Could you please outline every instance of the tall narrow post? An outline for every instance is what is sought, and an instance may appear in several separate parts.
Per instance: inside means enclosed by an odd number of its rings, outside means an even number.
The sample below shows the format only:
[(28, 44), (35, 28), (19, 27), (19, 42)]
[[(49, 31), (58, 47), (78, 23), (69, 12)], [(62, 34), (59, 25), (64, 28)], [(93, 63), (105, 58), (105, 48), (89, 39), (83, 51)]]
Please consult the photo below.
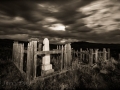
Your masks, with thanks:
[(67, 69), (71, 66), (72, 62), (71, 64), (71, 46), (69, 42), (67, 45), (67, 49), (66, 47), (67, 51)]
[(95, 49), (95, 62), (98, 62), (98, 49)]
[(15, 41), (13, 44), (13, 61), (16, 62), (17, 51), (17, 47), (16, 47), (18, 43), (18, 42)]
[(23, 63), (24, 51), (24, 44), (21, 44), (21, 52), (20, 65), (20, 70), (24, 71), (23, 70)]
[(33, 73), (34, 61), (33, 48), (33, 43), (34, 42), (30, 41), (30, 62), (31, 64), (30, 65), (31, 69), (30, 69), (31, 81), (33, 78)]
[(27, 71), (26, 69), (27, 82), (30, 83), (31, 79), (31, 67), (30, 54), (30, 50), (31, 46), (30, 48), (30, 43), (28, 43), (27, 52)]
[(103, 48), (103, 59), (105, 62), (106, 58), (106, 50), (107, 49)]
[(66, 50), (67, 44), (65, 44), (64, 49), (64, 69), (67, 69), (67, 54)]
[(61, 51), (62, 49), (61, 56), (61, 72), (63, 68), (63, 46), (62, 44), (62, 48)]
[(21, 52), (21, 44), (18, 44), (18, 68), (20, 68), (20, 64)]
[(36, 70), (37, 66), (37, 53), (36, 55), (37, 49), (37, 42), (39, 42), (39, 39), (35, 38), (30, 38), (32, 39), (29, 39), (31, 47), (31, 64), (32, 62), (31, 67), (31, 78), (34, 79), (36, 78), (36, 72), (37, 68)]
[(33, 75), (34, 80), (36, 77), (37, 65), (37, 53), (36, 55), (37, 49), (37, 41), (35, 41), (33, 42), (34, 46), (33, 44), (34, 48), (34, 68), (33, 72), (34, 70)]
[(19, 51), (18, 48), (18, 43), (16, 43), (16, 65), (18, 68), (18, 61), (19, 59), (18, 54), (19, 56), (18, 51)]
[(15, 41), (13, 44), (12, 56), (12, 59), (14, 63), (15, 56), (14, 58), (15, 52)]

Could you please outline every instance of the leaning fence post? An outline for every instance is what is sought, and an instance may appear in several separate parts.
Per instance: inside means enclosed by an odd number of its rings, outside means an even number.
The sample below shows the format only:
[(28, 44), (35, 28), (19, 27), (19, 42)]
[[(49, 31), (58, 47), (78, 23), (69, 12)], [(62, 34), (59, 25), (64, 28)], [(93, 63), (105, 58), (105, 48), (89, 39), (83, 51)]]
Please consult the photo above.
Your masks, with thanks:
[(30, 43), (28, 43), (27, 52), (27, 70), (26, 71), (27, 81), (30, 85), (31, 77), (31, 63), (30, 60), (31, 62), (30, 57), (31, 53), (30, 55), (30, 50), (31, 46), (30, 48)]

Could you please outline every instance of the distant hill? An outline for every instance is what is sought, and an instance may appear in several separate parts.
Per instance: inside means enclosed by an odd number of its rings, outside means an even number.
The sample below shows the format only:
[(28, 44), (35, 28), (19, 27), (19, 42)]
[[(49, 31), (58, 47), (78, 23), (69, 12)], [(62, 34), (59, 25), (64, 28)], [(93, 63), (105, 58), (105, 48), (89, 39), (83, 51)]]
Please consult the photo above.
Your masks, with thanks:
[[(0, 39), (0, 47), (7, 47), (12, 48), (13, 46), (14, 40), (8, 39)], [(27, 44), (27, 42), (23, 41), (20, 41), (18, 42), (25, 43), (26, 46)]]
[[(71, 47), (77, 49), (84, 48), (82, 49), (89, 48), (107, 48), (116, 49), (120, 49), (120, 44), (107, 44), (97, 43), (93, 43), (87, 42), (81, 41), (83, 42), (75, 42), (71, 43)], [(6, 39), (0, 39), (0, 47), (10, 47), (10, 49), (13, 45), (14, 40)], [(50, 44), (50, 48), (53, 49), (51, 48), (56, 48), (56, 45), (54, 44)], [(25, 43), (25, 46), (27, 46), (27, 43), (29, 43), (24, 41), (20, 41), (18, 42)]]
[(96, 43), (85, 42), (81, 41), (83, 42), (75, 42), (71, 44), (71, 47), (78, 49), (76, 48), (99, 48), (100, 49), (105, 48), (116, 49), (120, 49), (120, 44), (110, 44)]

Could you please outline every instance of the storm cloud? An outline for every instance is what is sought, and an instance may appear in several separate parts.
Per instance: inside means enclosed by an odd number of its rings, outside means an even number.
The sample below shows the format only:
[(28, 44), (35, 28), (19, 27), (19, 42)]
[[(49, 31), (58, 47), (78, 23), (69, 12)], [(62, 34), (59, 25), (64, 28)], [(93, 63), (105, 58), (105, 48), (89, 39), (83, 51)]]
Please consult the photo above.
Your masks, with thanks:
[(103, 43), (120, 43), (120, 39), (119, 41), (120, 35), (120, 5), (118, 0), (67, 0), (10, 0), (0, 0), (0, 39), (5, 39), (22, 40), (26, 41), (30, 38), (38, 38), (42, 41), (45, 37), (49, 38), (50, 42), (59, 42), (63, 40), (66, 41), (70, 42), (81, 41), (98, 42)]

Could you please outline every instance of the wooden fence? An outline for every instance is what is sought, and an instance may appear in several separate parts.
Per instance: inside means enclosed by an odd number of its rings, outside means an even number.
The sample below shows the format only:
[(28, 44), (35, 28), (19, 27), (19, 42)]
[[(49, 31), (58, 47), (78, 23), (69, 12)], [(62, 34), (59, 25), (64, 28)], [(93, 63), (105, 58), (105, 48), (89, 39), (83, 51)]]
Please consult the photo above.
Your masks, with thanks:
[[(40, 44), (42, 43), (37, 43), (40, 41), (37, 39), (32, 39), (34, 38), (30, 39), (28, 44), (27, 46), (27, 50), (24, 49), (24, 44), (23, 44), (16, 42), (13, 43), (13, 61), (16, 66), (20, 71), (25, 79), (26, 79), (28, 83), (31, 83), (32, 80), (36, 79), (37, 75), (37, 65), (38, 65), (37, 63), (41, 61), (42, 62), (40, 66), (41, 66), (41, 67), (38, 72), (42, 73), (41, 74), (41, 76), (47, 76), (45, 75), (50, 74), (54, 72), (54, 69), (52, 68), (51, 61), (53, 61), (52, 63), (56, 62), (55, 61), (56, 59), (57, 63), (59, 60), (58, 66), (59, 64), (60, 68), (57, 72), (59, 72), (63, 70), (68, 69), (69, 66), (72, 66), (70, 65), (71, 55), (71, 50), (70, 50), (71, 48), (69, 43), (64, 45), (59, 45), (59, 49), (57, 45), (57, 47), (58, 48), (51, 51), (49, 51), (49, 48), (46, 52), (45, 49), (49, 47), (49, 46), (48, 44), (46, 48), (46, 44), (44, 45)], [(55, 58), (55, 60), (48, 61), (50, 60), (49, 55), (51, 55), (51, 58), (54, 58), (54, 54), (56, 56), (58, 54), (57, 58)], [(38, 57), (42, 57), (42, 60), (38, 61)], [(45, 38), (43, 42), (45, 43), (45, 39), (46, 40)], [(43, 50), (42, 52), (42, 48), (43, 46)], [(49, 44), (48, 41), (46, 42)], [(57, 64), (56, 67), (58, 67)], [(26, 55), (26, 59), (25, 57)]]
[(75, 50), (77, 51), (73, 50), (72, 51), (72, 60), (76, 60), (77, 58), (78, 62), (83, 63), (90, 64), (91, 65), (102, 60), (105, 61), (105, 60), (109, 60), (110, 58), (110, 50), (108, 47), (107, 51), (104, 47), (103, 50), (104, 51), (99, 51), (99, 49), (94, 49), (96, 50), (91, 49), (83, 50), (82, 49), (81, 47), (80, 50)]
[[(106, 50), (104, 47), (103, 51), (98, 51), (98, 49), (93, 50), (93, 49), (88, 50), (83, 50), (81, 49), (76, 51), (71, 49), (71, 47), (70, 43), (67, 43), (63, 45), (57, 45), (57, 48), (50, 51), (48, 47), (49, 47), (49, 41), (46, 39), (43, 40), (43, 44), (38, 42), (40, 41), (39, 40), (35, 38), (36, 39), (32, 38), (31, 40), (30, 38), (28, 45), (27, 44), (27, 49), (25, 49), (24, 44), (23, 44), (16, 42), (13, 43), (13, 61), (16, 66), (20, 71), (22, 74), (24, 78), (28, 83), (29, 84), (36, 81), (37, 80), (50, 75), (53, 74), (55, 75), (55, 73), (57, 74), (62, 73), (70, 69), (73, 69), (78, 66), (82, 65), (81, 62), (87, 65), (87, 68), (89, 68), (89, 66), (99, 61), (100, 57), (101, 58), (104, 60), (106, 60), (110, 58), (110, 49)], [(38, 66), (38, 62), (40, 64), (39, 66), (41, 67), (37, 68)], [(37, 75), (38, 71), (40, 74), (41, 75)], [(73, 63), (76, 62), (77, 60), (77, 63)], [(47, 46), (46, 44), (47, 41)]]

